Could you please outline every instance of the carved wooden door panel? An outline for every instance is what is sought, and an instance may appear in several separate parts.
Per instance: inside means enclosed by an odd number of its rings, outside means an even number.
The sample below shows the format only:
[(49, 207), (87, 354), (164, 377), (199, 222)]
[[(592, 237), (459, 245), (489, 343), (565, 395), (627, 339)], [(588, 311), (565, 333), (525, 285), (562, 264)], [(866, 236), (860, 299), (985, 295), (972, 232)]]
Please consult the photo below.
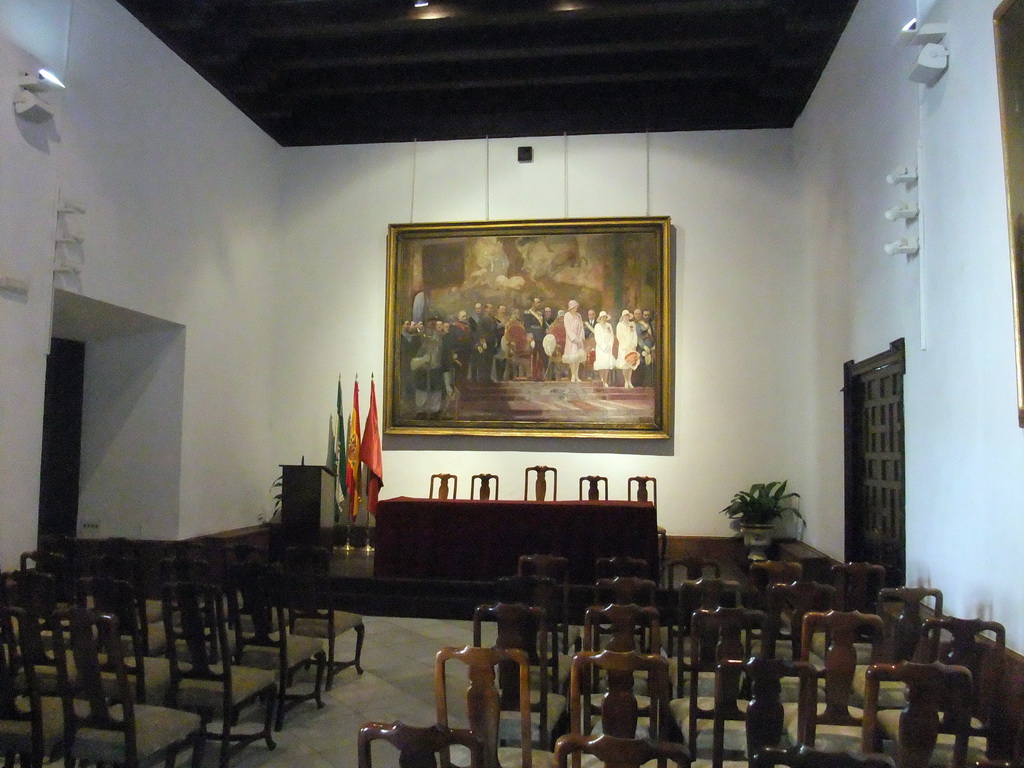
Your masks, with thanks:
[(900, 339), (891, 343), (889, 351), (860, 362), (849, 362), (844, 365), (845, 479), (846, 486), (845, 513), (846, 536), (845, 555), (847, 561), (866, 561), (885, 565), (888, 586), (903, 585), (905, 575), (905, 481), (903, 379), (905, 368), (904, 340)]

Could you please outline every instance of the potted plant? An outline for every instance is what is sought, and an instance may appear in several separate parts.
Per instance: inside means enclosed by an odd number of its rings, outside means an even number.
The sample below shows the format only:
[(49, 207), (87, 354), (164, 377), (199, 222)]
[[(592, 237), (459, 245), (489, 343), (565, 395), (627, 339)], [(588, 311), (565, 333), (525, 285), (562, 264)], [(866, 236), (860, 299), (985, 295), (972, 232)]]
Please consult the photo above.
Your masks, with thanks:
[(787, 492), (787, 481), (773, 481), (768, 483), (755, 483), (747, 490), (736, 492), (730, 503), (720, 511), (731, 519), (740, 532), (749, 551), (749, 557), (753, 560), (767, 560), (767, 551), (772, 541), (775, 523), (789, 514), (806, 523), (800, 512), (793, 502), (800, 496), (795, 492)]

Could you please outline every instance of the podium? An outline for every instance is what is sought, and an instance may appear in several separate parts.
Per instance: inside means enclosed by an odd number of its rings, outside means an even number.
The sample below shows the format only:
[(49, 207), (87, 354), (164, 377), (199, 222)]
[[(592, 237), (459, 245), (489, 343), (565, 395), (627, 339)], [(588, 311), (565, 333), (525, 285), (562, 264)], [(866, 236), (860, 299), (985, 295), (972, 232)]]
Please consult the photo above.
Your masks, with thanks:
[(280, 556), (288, 546), (308, 545), (332, 547), (333, 543), (335, 500), (335, 474), (325, 466), (303, 465), (282, 465), (281, 508), (280, 522), (275, 549)]

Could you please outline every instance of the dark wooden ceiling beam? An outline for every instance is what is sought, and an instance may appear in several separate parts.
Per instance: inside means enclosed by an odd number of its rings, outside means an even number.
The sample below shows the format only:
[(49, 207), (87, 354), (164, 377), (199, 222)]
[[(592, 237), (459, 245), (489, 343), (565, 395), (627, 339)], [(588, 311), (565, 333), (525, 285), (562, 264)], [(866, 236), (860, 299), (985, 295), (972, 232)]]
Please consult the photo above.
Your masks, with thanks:
[(300, 38), (364, 39), (400, 34), (465, 30), (497, 28), (512, 34), (518, 28), (565, 24), (576, 27), (584, 24), (656, 19), (678, 19), (681, 24), (687, 17), (705, 23), (710, 19), (771, 12), (772, 0), (675, 0), (668, 2), (624, 3), (570, 12), (542, 11), (477, 13), (426, 19), (403, 16), (356, 22), (331, 22), (324, 20), (298, 24), (283, 23), (281, 19), (268, 14), (266, 26), (260, 28), (254, 18), (252, 32), (256, 37), (267, 39)]
[(696, 39), (674, 39), (563, 46), (518, 46), (509, 48), (439, 49), (409, 53), (384, 53), (336, 57), (326, 56), (307, 56), (296, 59), (279, 61), (281, 70), (325, 70), (335, 68), (364, 68), (420, 65), (442, 63), (494, 62), (545, 59), (571, 59), (579, 57), (608, 56), (629, 56), (660, 53), (695, 53), (756, 47), (763, 39), (753, 36), (724, 36)]
[(367, 95), (485, 90), (534, 89), (557, 86), (634, 85), (657, 83), (672, 83), (744, 80), (756, 81), (756, 73), (753, 69), (731, 67), (699, 68), (669, 72), (655, 70), (621, 73), (604, 72), (587, 74), (476, 79), (465, 78), (457, 80), (439, 81), (415, 81), (375, 82), (362, 84), (321, 86), (294, 86), (291, 94), (300, 98), (312, 98)]

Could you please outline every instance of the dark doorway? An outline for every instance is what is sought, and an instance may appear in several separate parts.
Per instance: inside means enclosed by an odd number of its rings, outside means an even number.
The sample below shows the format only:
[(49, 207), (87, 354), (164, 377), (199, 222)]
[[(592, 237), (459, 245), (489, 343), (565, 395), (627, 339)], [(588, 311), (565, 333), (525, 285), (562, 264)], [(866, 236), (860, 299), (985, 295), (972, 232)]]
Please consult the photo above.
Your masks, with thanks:
[(903, 585), (905, 576), (905, 462), (903, 380), (905, 369), (904, 339), (891, 342), (889, 350), (860, 362), (847, 362), (844, 367), (845, 518), (845, 556), (847, 561), (865, 561), (882, 564), (886, 569), (888, 586)]
[(52, 338), (46, 369), (40, 479), (38, 537), (74, 537), (77, 531), (85, 354), (85, 346), (82, 342)]

